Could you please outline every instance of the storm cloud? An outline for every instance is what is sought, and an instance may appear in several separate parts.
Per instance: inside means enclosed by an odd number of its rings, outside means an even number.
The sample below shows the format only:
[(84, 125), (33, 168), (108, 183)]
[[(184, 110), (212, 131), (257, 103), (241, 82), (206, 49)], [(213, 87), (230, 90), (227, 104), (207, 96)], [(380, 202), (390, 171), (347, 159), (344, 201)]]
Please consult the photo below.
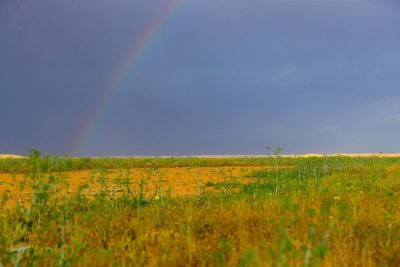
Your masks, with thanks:
[(29, 148), (38, 148), (46, 154), (68, 154), (81, 156), (239, 154), (263, 154), (266, 146), (285, 148), (285, 153), (325, 153), (398, 152), (400, 148), (398, 137), (400, 133), (400, 49), (400, 6), (394, 1), (340, 1), (184, 0), (178, 11), (173, 15), (141, 59), (138, 68), (124, 76), (84, 147), (77, 151), (75, 147), (104, 86), (127, 56), (136, 40), (149, 26), (168, 0), (131, 1), (125, 0), (40, 0), (2, 1), (0, 9), (0, 153), (25, 154)]

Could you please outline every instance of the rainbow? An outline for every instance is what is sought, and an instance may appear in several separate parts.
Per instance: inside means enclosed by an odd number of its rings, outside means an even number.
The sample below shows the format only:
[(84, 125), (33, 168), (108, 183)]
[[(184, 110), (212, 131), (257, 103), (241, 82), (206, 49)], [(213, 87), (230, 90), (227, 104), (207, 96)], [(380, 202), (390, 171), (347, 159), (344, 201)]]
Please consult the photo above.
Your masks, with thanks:
[(134, 72), (139, 66), (141, 61), (156, 42), (157, 38), (163, 31), (171, 19), (177, 12), (183, 4), (184, 0), (166, 0), (167, 2), (158, 12), (154, 19), (148, 25), (141, 36), (133, 41), (131, 48), (116, 69), (111, 77), (101, 91), (89, 113), (77, 138), (74, 143), (73, 153), (80, 154), (87, 144), (95, 131), (98, 124), (105, 113), (114, 95), (115, 95), (124, 79)]

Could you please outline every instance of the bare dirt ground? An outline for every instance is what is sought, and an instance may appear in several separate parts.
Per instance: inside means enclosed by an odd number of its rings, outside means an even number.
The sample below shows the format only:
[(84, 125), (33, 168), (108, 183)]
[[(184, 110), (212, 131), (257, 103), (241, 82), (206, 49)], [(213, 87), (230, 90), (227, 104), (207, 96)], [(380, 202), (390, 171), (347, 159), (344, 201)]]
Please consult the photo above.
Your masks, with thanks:
[[(80, 186), (85, 184), (89, 187), (83, 191), (89, 198), (101, 190), (105, 190), (109, 193), (113, 192), (117, 193), (127, 190), (126, 183), (128, 180), (131, 191), (138, 193), (141, 186), (145, 197), (165, 196), (169, 195), (174, 197), (181, 196), (201, 194), (211, 191), (230, 190), (235, 190), (235, 184), (248, 184), (250, 180), (247, 175), (252, 172), (258, 170), (265, 169), (265, 167), (257, 166), (235, 166), (231, 167), (181, 167), (150, 169), (138, 168), (122, 171), (112, 170), (102, 171), (90, 170), (63, 172), (53, 174), (57, 180), (62, 180), (64, 185), (68, 185), (60, 191), (74, 194)], [(20, 203), (26, 203), (33, 193), (32, 187), (32, 179), (22, 174), (10, 174), (0, 173), (0, 194), (7, 193), (8, 199), (7, 206)], [(24, 183), (25, 180), (25, 187), (20, 186)]]

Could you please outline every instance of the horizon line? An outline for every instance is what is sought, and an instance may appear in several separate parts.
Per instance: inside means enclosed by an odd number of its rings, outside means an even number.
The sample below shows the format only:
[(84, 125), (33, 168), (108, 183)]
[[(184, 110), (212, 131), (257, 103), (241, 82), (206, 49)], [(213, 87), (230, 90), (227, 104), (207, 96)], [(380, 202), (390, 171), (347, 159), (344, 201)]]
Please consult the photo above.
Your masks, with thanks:
[[(384, 153), (380, 152), (378, 153), (304, 153), (282, 154), (218, 154), (211, 154), (189, 155), (139, 155), (117, 156), (72, 156), (66, 155), (62, 156), (54, 156), (57, 157), (82, 158), (141, 158), (251, 158), (274, 157), (278, 156), (281, 157), (293, 158), (298, 157), (341, 157), (339, 156), (346, 157), (400, 157), (400, 153)], [(6, 154), (0, 154), (0, 159), (8, 159), (12, 158), (16, 159), (21, 158), (26, 158), (26, 155)], [(52, 156), (51, 154), (46, 156)]]

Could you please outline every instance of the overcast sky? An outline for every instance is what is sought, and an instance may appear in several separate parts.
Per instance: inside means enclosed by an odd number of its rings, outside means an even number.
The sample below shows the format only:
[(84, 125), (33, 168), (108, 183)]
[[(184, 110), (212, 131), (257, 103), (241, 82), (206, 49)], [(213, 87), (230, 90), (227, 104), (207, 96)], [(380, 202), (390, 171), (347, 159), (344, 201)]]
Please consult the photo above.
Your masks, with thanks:
[(132, 40), (138, 39), (168, 0), (0, 0), (0, 154), (9, 153), (25, 154), (31, 148), (39, 149), (45, 154), (96, 155), (101, 156), (136, 155), (262, 154), (267, 146), (282, 146), (286, 153), (323, 153), (400, 152), (400, 5), (394, 1), (339, 1), (195, 0), (186, 0), (166, 25), (142, 59), (137, 69), (124, 78), (85, 146), (76, 151), (76, 141), (82, 134), (88, 114), (96, 103), (102, 89), (132, 48)]

